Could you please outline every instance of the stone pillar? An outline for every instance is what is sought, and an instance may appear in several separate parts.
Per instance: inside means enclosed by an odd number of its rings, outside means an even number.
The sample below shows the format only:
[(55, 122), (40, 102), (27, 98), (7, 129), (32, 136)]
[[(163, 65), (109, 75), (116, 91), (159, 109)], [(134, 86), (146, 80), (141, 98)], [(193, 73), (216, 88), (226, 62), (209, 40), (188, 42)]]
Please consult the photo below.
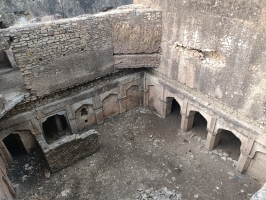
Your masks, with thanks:
[(238, 161), (237, 166), (236, 168), (238, 172), (243, 173), (247, 170), (251, 161), (251, 158), (247, 155), (241, 151), (241, 154)]
[(209, 150), (213, 150), (218, 144), (219, 143), (221, 134), (220, 133), (216, 134), (209, 132), (208, 133), (206, 143), (205, 148)]
[(55, 119), (58, 132), (59, 136), (61, 136), (62, 135), (64, 131), (63, 128), (59, 115), (55, 115)]
[(103, 112), (102, 108), (98, 108), (100, 109), (96, 109), (95, 112), (97, 124), (99, 124), (103, 123), (104, 119)]
[(6, 147), (3, 147), (0, 149), (1, 155), (8, 164), (11, 164), (13, 161), (13, 159), (11, 155), (7, 149)]
[(162, 101), (163, 109), (163, 116), (164, 118), (170, 115), (171, 114), (172, 106), (172, 100), (170, 101), (165, 101), (167, 102)]
[(118, 100), (119, 101), (120, 113), (121, 114), (126, 112), (127, 110), (127, 105), (126, 107), (127, 101), (127, 97), (124, 97)]
[(186, 131), (186, 132), (192, 129), (193, 124), (194, 120), (194, 115), (187, 116), (181, 113), (181, 118), (182, 116), (181, 121), (181, 130)]
[(72, 132), (72, 134), (78, 134), (78, 131), (76, 121), (75, 119), (70, 119), (69, 122)]

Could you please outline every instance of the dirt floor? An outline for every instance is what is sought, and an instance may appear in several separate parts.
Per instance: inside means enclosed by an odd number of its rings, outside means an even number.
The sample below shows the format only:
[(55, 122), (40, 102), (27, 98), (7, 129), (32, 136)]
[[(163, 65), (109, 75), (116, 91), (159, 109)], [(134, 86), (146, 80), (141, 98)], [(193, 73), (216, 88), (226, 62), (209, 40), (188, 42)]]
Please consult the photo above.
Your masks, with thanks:
[[(44, 200), (61, 199), (116, 200), (147, 199), (170, 199), (174, 200), (183, 199), (195, 199), (210, 200), (214, 199), (227, 200), (242, 200), (249, 199), (261, 186), (257, 181), (244, 174), (238, 174), (233, 166), (238, 158), (240, 145), (235, 137), (229, 131), (215, 151), (209, 152), (203, 147), (207, 134), (205, 120), (196, 114), (194, 128), (185, 134), (180, 129), (180, 112), (176, 106), (171, 115), (162, 120), (147, 109), (137, 109), (107, 120), (102, 124), (93, 128), (100, 133), (101, 150), (91, 156), (86, 158), (59, 172), (51, 175), (50, 179), (45, 178), (43, 170), (47, 167), (45, 163), (40, 164), (39, 160), (44, 159), (40, 153), (30, 156), (24, 162), (16, 163), (9, 169), (9, 175), (16, 186), (18, 199), (40, 199)], [(31, 170), (25, 170), (25, 164), (27, 168), (32, 166)]]

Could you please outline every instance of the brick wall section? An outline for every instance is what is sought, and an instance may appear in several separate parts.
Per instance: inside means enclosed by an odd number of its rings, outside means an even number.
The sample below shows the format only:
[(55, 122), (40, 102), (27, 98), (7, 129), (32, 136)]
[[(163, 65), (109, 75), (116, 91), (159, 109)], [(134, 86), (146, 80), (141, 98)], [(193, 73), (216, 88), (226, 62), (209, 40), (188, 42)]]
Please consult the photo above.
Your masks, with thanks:
[(41, 146), (44, 152), (47, 161), (52, 172), (56, 172), (74, 163), (79, 160), (88, 156), (96, 152), (100, 147), (99, 145), (98, 134), (96, 131), (92, 130), (89, 131), (84, 133), (80, 135), (76, 135), (68, 136), (58, 142), (51, 145), (50, 144), (48, 149), (47, 147)]
[[(115, 63), (119, 63), (119, 68), (131, 66), (136, 67), (142, 67), (147, 66), (151, 67), (159, 65), (160, 59), (159, 52), (160, 54), (161, 33), (161, 12), (152, 10), (134, 5), (130, 5), (113, 11), (91, 15), (87, 15), (74, 18), (50, 22), (19, 26), (1, 30), (0, 35), (2, 34), (10, 41), (16, 62), (23, 74), (23, 79), (27, 89), (30, 89), (33, 96), (43, 96), (59, 90), (67, 88), (93, 80), (104, 75), (118, 71)], [(128, 60), (128, 56), (122, 57), (126, 54), (132, 54), (136, 58)], [(113, 56), (119, 54), (119, 58)], [(148, 54), (147, 58), (143, 55)]]

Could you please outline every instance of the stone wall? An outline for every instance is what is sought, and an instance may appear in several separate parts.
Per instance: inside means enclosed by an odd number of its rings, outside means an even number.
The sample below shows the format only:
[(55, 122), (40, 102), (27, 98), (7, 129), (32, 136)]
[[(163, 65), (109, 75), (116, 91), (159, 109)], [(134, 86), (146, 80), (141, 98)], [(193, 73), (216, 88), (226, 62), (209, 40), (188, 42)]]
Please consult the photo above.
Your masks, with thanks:
[(161, 38), (161, 13), (144, 7), (131, 5), (122, 7), (112, 11), (93, 15), (89, 15), (68, 19), (44, 23), (37, 23), (30, 25), (15, 26), (0, 31), (0, 35), (4, 35), (10, 46), (13, 51), (15, 60), (22, 73), (24, 82), (26, 86), (31, 92), (32, 96), (42, 96), (99, 78), (111, 73), (117, 72), (118, 68), (143, 67), (151, 67), (158, 66), (160, 61), (160, 55), (159, 57)]
[[(110, 118), (141, 106), (143, 105), (143, 72), (137, 72), (135, 73), (125, 74), (118, 76), (109, 76), (103, 79), (94, 82), (87, 86), (87, 88), (83, 85), (75, 87), (70, 91), (64, 91), (61, 95), (57, 94), (45, 97), (31, 103), (33, 108), (28, 111), (22, 109), (23, 105), (22, 103), (20, 113), (0, 120), (0, 152), (7, 162), (12, 162), (12, 157), (2, 141), (6, 137), (11, 134), (18, 133), (26, 150), (29, 150), (35, 146), (37, 141), (42, 149), (52, 170), (56, 171), (70, 164), (73, 160), (75, 161), (94, 152), (98, 149), (98, 140), (94, 134), (87, 134), (86, 131), (90, 130), (92, 125), (101, 123), (108, 118)], [(49, 118), (57, 115), (64, 115), (66, 118), (68, 129), (66, 134), (49, 143), (44, 131), (44, 123)], [(63, 155), (68, 154), (67, 149), (74, 146), (80, 150), (69, 152), (69, 157), (65, 161)], [(91, 143), (92, 146), (85, 145), (85, 143)], [(84, 146), (84, 153), (82, 148)]]
[(74, 135), (66, 137), (62, 140), (51, 145), (47, 148), (44, 148), (44, 154), (50, 168), (52, 172), (56, 172), (76, 162), (81, 159), (86, 157), (96, 152), (100, 147), (99, 143), (98, 134), (96, 131), (92, 130), (86, 132), (79, 135)]
[(193, 128), (194, 116), (197, 111), (206, 119), (207, 123), (206, 129), (208, 132), (206, 139), (205, 149), (212, 150), (218, 145), (220, 139), (221, 131), (226, 130), (232, 132), (241, 142), (240, 151), (241, 153), (239, 158), (236, 162), (236, 168), (239, 172), (244, 173), (246, 172), (258, 180), (263, 184), (266, 180), (266, 175), (260, 171), (265, 170), (266, 160), (266, 138), (265, 133), (266, 129), (262, 128), (258, 128), (260, 123), (251, 120), (235, 110), (224, 104), (214, 99), (210, 98), (198, 91), (190, 88), (177, 81), (167, 80), (167, 77), (160, 74), (145, 73), (144, 78), (144, 105), (150, 108), (154, 111), (155, 114), (163, 118), (167, 117), (171, 112), (172, 100), (175, 99), (180, 106), (181, 121), (180, 128), (184, 131), (188, 131)]
[(6, 168), (7, 163), (6, 163), (1, 154), (0, 159), (0, 179), (0, 199), (11, 200), (15, 198), (16, 196), (15, 190), (12, 184), (7, 175)]
[(162, 17), (163, 34), (162, 45), (162, 61), (157, 71), (170, 79), (174, 79), (191, 88), (199, 91), (221, 102), (242, 113), (242, 114), (260, 122), (260, 126), (265, 126), (266, 106), (266, 85), (265, 54), (266, 50), (265, 46), (266, 40), (265, 32), (266, 8), (266, 2), (254, 0), (250, 1), (240, 0), (211, 1), (207, 0), (200, 1), (190, 0), (186, 1), (158, 0), (136, 0), (133, 2), (151, 6), (153, 9), (162, 9)]

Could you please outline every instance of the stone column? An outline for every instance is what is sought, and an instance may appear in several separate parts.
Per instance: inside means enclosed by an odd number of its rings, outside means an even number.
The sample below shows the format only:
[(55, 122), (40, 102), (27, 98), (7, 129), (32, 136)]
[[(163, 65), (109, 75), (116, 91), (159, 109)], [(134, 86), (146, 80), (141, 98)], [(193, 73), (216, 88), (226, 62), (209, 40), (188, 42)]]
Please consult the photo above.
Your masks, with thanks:
[(127, 97), (124, 97), (118, 100), (119, 101), (120, 113), (121, 114), (127, 112), (127, 105), (126, 107), (127, 103)]
[(221, 134), (220, 133), (216, 134), (209, 132), (208, 133), (206, 143), (205, 148), (209, 150), (213, 150), (218, 144), (219, 143)]
[(101, 108), (97, 109), (96, 108), (95, 112), (97, 124), (99, 124), (103, 123), (104, 119), (103, 113), (103, 109)]
[(62, 135), (64, 131), (63, 128), (59, 115), (55, 115), (55, 119), (58, 132), (59, 136), (61, 136)]
[(11, 155), (6, 147), (2, 147), (0, 150), (1, 154), (1, 158), (2, 156), (6, 162), (6, 163), (11, 164), (13, 161), (13, 159)]
[(187, 116), (181, 113), (181, 118), (182, 116), (181, 121), (181, 128), (182, 130), (187, 132), (187, 131), (191, 130), (193, 125), (194, 119), (194, 115)]
[(172, 106), (172, 100), (168, 101), (164, 102), (166, 101), (162, 101), (163, 107), (163, 116), (164, 118), (170, 115), (171, 114)]
[(247, 155), (241, 151), (241, 154), (238, 161), (237, 166), (236, 168), (238, 172), (243, 173), (247, 170), (251, 161), (251, 158)]

